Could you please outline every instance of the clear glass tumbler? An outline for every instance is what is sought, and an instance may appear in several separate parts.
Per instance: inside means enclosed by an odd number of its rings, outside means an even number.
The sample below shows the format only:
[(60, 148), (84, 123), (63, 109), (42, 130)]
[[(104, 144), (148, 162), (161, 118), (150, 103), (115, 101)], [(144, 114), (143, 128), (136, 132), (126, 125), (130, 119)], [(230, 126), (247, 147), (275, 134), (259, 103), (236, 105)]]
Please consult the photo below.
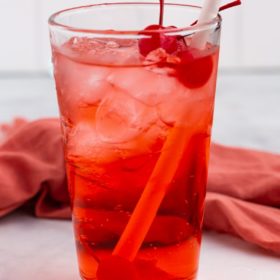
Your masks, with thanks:
[[(164, 27), (158, 28), (159, 5), (155, 3), (120, 3), (116, 4), (101, 4), (70, 9), (56, 13), (49, 20), (55, 79), (60, 113), (69, 188), (72, 206), (75, 238), (81, 279), (116, 280), (164, 280), (179, 279), (192, 280), (196, 278), (198, 266), (210, 142), (218, 62), (220, 29), (221, 21), (220, 16), (205, 25), (192, 25), (198, 17), (201, 8), (187, 5), (165, 4)], [(198, 48), (191, 43), (198, 34), (206, 41)]]

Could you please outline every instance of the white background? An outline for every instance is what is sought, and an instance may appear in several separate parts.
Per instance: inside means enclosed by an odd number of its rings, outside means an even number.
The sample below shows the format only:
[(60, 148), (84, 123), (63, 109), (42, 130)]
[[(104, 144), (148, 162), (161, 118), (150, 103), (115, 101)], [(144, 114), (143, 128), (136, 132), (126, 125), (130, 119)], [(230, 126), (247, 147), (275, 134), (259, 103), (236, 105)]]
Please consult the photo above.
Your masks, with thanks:
[[(85, 0), (0, 0), (0, 30), (1, 34), (0, 55), (0, 72), (47, 71), (50, 64), (50, 55), (49, 48), (47, 20), (50, 14), (60, 9), (68, 7), (95, 3), (102, 0), (95, 1)], [(243, 0), (242, 6), (234, 9), (223, 12), (224, 22), (222, 38), (222, 44), (221, 65), (223, 69), (252, 69), (267, 68), (271, 69), (280, 68), (280, 0)], [(180, 0), (189, 3), (194, 3), (201, 4), (200, 0)]]

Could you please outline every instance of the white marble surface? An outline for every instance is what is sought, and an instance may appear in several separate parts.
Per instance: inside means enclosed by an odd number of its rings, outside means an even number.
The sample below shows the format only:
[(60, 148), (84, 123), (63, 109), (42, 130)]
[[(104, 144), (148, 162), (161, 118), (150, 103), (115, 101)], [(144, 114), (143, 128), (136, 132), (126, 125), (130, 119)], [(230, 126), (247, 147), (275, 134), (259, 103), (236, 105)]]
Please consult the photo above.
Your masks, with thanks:
[[(34, 218), (22, 213), (16, 213), (1, 220), (0, 225), (0, 280), (79, 280), (76, 264), (76, 260), (71, 222), (69, 221), (46, 220)], [(205, 232), (201, 255), (199, 280), (276, 280), (280, 279), (280, 259), (258, 248), (238, 239), (226, 235), (222, 235), (212, 232)]]
[[(220, 75), (216, 105), (215, 122), (213, 139), (222, 143), (263, 149), (280, 153), (280, 73), (262, 74), (227, 74)], [(0, 220), (0, 280), (79, 280), (77, 271), (71, 221), (49, 220), (37, 219), (21, 212), (17, 212)], [(280, 258), (265, 251), (236, 238), (211, 232), (205, 232), (201, 255), (199, 280), (280, 280)], [(32, 77), (16, 77), (0, 76), (0, 122), (11, 120), (15, 116), (24, 116), (30, 119), (57, 115), (57, 109), (53, 83), (48, 76), (41, 75)]]

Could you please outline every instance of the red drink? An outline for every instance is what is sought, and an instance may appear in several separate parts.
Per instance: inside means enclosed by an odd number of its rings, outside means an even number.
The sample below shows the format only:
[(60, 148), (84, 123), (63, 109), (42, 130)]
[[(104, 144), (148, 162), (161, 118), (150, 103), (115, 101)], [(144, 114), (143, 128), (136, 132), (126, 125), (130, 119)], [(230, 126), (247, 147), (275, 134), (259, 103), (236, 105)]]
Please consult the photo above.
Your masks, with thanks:
[[(53, 56), (58, 97), (61, 116), (69, 189), (72, 203), (74, 227), (80, 272), (83, 279), (113, 280), (164, 280), (179, 279), (192, 280), (196, 277), (201, 239), (201, 232), (213, 111), (218, 59), (218, 46), (209, 43), (202, 51), (188, 47), (189, 40), (181, 36), (171, 36), (162, 32), (153, 34), (149, 39), (128, 39), (73, 37), (60, 46), (53, 45)], [(150, 200), (143, 198), (144, 189), (151, 188)], [(125, 236), (124, 232), (134, 226), (133, 233)], [(132, 215), (139, 205), (138, 219)], [(148, 43), (156, 46), (149, 51)], [(155, 40), (159, 40), (161, 45), (157, 47)]]

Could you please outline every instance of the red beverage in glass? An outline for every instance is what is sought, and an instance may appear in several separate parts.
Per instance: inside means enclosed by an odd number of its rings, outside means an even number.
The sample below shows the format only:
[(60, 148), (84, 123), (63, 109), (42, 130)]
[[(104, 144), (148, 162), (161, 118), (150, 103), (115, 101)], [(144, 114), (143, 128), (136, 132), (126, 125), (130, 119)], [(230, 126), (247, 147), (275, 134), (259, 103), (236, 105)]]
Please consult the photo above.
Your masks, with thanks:
[[(199, 50), (190, 48), (192, 29), (178, 30), (173, 28), (159, 31), (131, 32), (118, 33), (110, 30), (99, 32), (87, 32), (80, 26), (76, 31), (56, 24), (53, 19), (51, 30), (55, 76), (60, 110), (69, 188), (73, 212), (73, 219), (80, 273), (83, 279), (161, 280), (178, 279), (193, 280), (196, 276), (198, 264), (210, 142), (218, 59), (219, 21), (214, 21), (211, 26), (211, 37), (203, 49)], [(75, 12), (93, 11), (101, 7), (93, 6), (79, 10), (65, 11), (75, 17)], [(176, 6), (177, 10), (184, 9), (185, 13), (196, 8)], [(126, 4), (113, 5), (108, 9), (126, 8)], [(67, 36), (59, 44), (57, 39), (67, 32)]]

